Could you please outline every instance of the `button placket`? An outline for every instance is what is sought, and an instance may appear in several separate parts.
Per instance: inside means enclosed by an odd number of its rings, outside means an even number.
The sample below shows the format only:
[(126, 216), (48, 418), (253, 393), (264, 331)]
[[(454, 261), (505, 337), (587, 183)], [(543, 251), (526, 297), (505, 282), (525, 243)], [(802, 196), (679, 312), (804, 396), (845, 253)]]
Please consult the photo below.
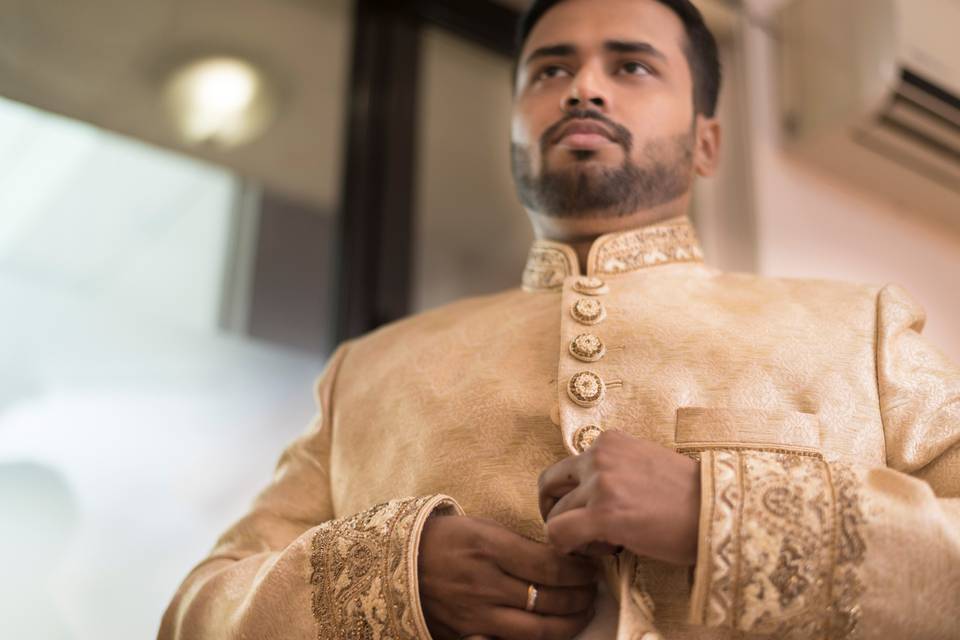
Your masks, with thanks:
[(567, 279), (564, 289), (564, 304), (569, 310), (561, 321), (562, 338), (567, 353), (561, 355), (559, 381), (561, 385), (560, 424), (566, 448), (573, 454), (580, 454), (592, 445), (602, 432), (602, 417), (607, 390), (613, 386), (603, 378), (601, 367), (584, 368), (583, 363), (598, 364), (608, 351), (596, 328), (585, 332), (584, 327), (599, 327), (607, 318), (607, 309), (603, 299), (610, 291), (609, 285), (602, 279), (591, 276), (578, 276)]

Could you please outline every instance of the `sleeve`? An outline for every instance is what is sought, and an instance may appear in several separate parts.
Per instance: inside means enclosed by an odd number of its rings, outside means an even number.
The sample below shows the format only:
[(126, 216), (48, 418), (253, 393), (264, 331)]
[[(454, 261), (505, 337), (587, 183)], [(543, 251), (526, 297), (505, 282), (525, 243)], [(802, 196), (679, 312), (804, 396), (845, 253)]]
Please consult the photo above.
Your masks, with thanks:
[(162, 618), (158, 640), (278, 639), (401, 638), (430, 639), (418, 598), (417, 555), (423, 523), (433, 514), (462, 514), (457, 502), (441, 494), (396, 499), (347, 518), (334, 519), (329, 481), (330, 409), (337, 372), (348, 348), (344, 345), (334, 355), (315, 387), (319, 414), (303, 435), (293, 442), (280, 457), (272, 482), (256, 499), (251, 510), (220, 538), (210, 555), (191, 571), (180, 587)]
[(749, 449), (705, 451), (701, 458), (701, 488), (700, 544), (691, 595), (689, 623), (779, 638), (912, 638), (916, 640), (960, 637), (960, 388), (960, 369), (920, 336), (925, 314), (900, 287), (889, 285), (878, 295), (876, 356), (878, 389), (886, 446), (887, 466), (877, 468), (827, 461), (819, 453)]

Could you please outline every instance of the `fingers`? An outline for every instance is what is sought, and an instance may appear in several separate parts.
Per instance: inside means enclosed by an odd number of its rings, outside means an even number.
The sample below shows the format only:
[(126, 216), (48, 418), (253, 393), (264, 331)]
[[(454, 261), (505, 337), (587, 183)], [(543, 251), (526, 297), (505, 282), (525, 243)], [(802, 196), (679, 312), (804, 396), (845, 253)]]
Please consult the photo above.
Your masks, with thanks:
[[(596, 597), (597, 585), (596, 581), (585, 587), (552, 587), (537, 585), (537, 596), (533, 611), (539, 614), (550, 615), (567, 615), (585, 612), (592, 607)], [(508, 576), (503, 588), (505, 600), (499, 604), (525, 610), (530, 583)]]
[(489, 618), (490, 629), (483, 629), (483, 634), (495, 636), (504, 640), (528, 640), (533, 637), (542, 640), (569, 640), (585, 628), (593, 617), (594, 613), (593, 609), (568, 616), (546, 616), (508, 607), (494, 609)]
[(578, 483), (553, 485), (548, 488), (549, 493), (541, 491), (538, 497), (538, 504), (541, 516), (545, 522), (549, 514), (558, 501), (580, 486)]
[(533, 541), (503, 529), (496, 543), (498, 547), (494, 560), (502, 571), (524, 582), (553, 587), (575, 587), (593, 584), (597, 576), (597, 568), (594, 562), (585, 558), (566, 556), (548, 545)]
[(587, 506), (588, 501), (591, 489), (589, 479), (586, 484), (582, 484), (575, 488), (555, 502), (548, 513), (545, 518), (545, 522), (549, 522), (551, 518), (553, 518), (565, 512), (578, 508)]
[(547, 514), (553, 505), (551, 499), (555, 500), (560, 498), (580, 484), (580, 466), (578, 457), (569, 457), (552, 465), (542, 472), (538, 480), (538, 489), (541, 515), (545, 520)]
[(602, 539), (603, 527), (595, 510), (585, 507), (581, 507), (563, 513), (551, 518), (547, 525), (547, 534), (550, 541), (561, 553), (569, 553), (574, 550), (594, 542), (611, 543), (615, 541)]
[(623, 550), (623, 546), (600, 542), (592, 542), (582, 548), (579, 548), (575, 551), (577, 554), (592, 558), (599, 558), (616, 554)]

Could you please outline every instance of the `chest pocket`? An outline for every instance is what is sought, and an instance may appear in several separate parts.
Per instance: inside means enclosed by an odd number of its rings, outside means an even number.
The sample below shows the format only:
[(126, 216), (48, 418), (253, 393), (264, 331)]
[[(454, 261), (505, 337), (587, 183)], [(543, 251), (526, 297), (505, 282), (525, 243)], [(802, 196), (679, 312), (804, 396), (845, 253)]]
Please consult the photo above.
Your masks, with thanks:
[(677, 452), (691, 454), (713, 449), (764, 451), (822, 456), (820, 425), (819, 418), (814, 414), (791, 411), (727, 408), (679, 407), (676, 417), (675, 440)]

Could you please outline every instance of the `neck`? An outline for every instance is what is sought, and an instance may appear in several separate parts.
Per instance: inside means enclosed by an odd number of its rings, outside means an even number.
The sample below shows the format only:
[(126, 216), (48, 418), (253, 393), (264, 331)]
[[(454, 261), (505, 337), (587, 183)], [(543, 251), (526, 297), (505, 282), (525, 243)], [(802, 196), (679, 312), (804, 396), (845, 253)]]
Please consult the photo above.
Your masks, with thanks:
[(687, 214), (690, 197), (686, 195), (681, 198), (656, 208), (635, 212), (627, 215), (610, 218), (604, 217), (603, 212), (589, 212), (577, 217), (567, 218), (553, 217), (537, 212), (527, 210), (537, 238), (568, 244), (577, 254), (581, 268), (585, 268), (590, 250), (596, 239), (603, 235), (654, 225)]

